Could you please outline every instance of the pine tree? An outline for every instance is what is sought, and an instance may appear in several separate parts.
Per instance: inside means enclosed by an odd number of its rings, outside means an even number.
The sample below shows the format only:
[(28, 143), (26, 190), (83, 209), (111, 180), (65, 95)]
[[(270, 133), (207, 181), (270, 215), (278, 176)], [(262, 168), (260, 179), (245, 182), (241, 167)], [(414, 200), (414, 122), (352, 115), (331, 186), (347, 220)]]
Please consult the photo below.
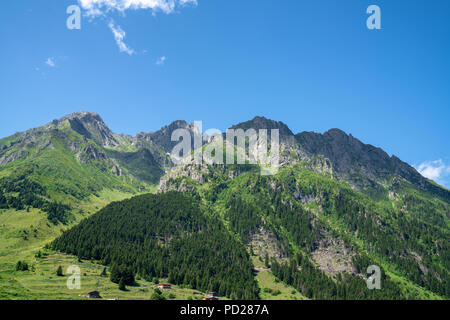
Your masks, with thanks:
[(29, 267), (27, 263), (23, 261), (18, 261), (16, 265), (16, 270), (19, 271), (25, 271), (29, 270)]
[(63, 276), (63, 273), (62, 266), (60, 266), (58, 267), (56, 272), (57, 276)]
[(121, 279), (119, 267), (115, 264), (113, 264), (110, 271), (110, 280), (115, 283), (119, 283)]
[(16, 264), (16, 271), (22, 271), (22, 261), (19, 260)]
[(119, 290), (124, 291), (126, 291), (126, 287), (125, 282), (123, 278), (121, 278), (119, 282)]
[(266, 252), (265, 259), (265, 264), (266, 268), (269, 268), (270, 267), (269, 258), (268, 254)]

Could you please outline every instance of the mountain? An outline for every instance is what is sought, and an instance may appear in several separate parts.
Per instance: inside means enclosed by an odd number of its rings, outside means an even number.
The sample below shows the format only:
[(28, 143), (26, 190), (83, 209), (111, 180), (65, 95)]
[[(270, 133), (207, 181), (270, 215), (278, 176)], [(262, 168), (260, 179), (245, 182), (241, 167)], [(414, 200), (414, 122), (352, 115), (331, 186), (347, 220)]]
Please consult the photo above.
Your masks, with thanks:
[[(274, 176), (261, 176), (259, 165), (216, 165), (185, 163), (175, 167), (168, 154), (178, 142), (170, 140), (175, 129), (188, 129), (193, 137), (200, 134), (194, 125), (179, 119), (155, 132), (139, 133), (135, 137), (112, 132), (97, 113), (77, 112), (38, 128), (28, 130), (0, 140), (0, 271), (0, 282), (9, 281), (10, 289), (0, 285), (0, 298), (21, 297), (41, 297), (31, 283), (48, 280), (47, 266), (61, 258), (61, 253), (78, 256), (78, 263), (89, 260), (114, 270), (114, 281), (131, 274), (146, 287), (156, 278), (171, 282), (179, 287), (183, 295), (190, 290), (215, 291), (229, 298), (271, 298), (279, 293), (284, 298), (338, 299), (436, 299), (450, 297), (450, 191), (424, 178), (410, 165), (376, 147), (366, 144), (338, 129), (332, 129), (324, 133), (304, 132), (294, 134), (286, 124), (261, 117), (234, 125), (231, 129), (280, 129), (280, 169)], [(368, 291), (365, 281), (369, 265), (379, 265), (382, 271), (383, 290)], [(18, 260), (30, 263), (42, 273), (13, 271)], [(104, 283), (106, 294), (128, 296)], [(73, 293), (61, 290), (61, 297), (73, 297)], [(133, 298), (146, 292), (132, 289)], [(55, 298), (57, 293), (48, 291), (47, 298)], [(287, 289), (278, 288), (278, 281), (283, 282)], [(33, 279), (28, 287), (22, 287), (29, 279)], [(41, 251), (49, 257), (36, 257)], [(239, 281), (245, 281), (244, 290)]]
[[(141, 151), (131, 146), (131, 142), (125, 137), (112, 133), (97, 113), (78, 112), (54, 121), (44, 126), (26, 131), (0, 140), (0, 171), (6, 180), (15, 180), (32, 181), (48, 191), (46, 196), (68, 204), (85, 199), (91, 195), (94, 195), (106, 188), (122, 190), (128, 192), (135, 192), (140, 189), (149, 189), (150, 183), (157, 183), (162, 172), (156, 172), (145, 180), (135, 173), (131, 161), (124, 167), (122, 158)], [(147, 171), (151, 173), (157, 163), (150, 154), (150, 159), (144, 162)]]
[(273, 129), (279, 129), (279, 136), (292, 136), (294, 135), (287, 125), (280, 121), (276, 121), (262, 117), (258, 116), (253, 119), (245, 122), (243, 122), (232, 126), (231, 129), (241, 129), (246, 130), (251, 128), (256, 130), (265, 129), (269, 131)]
[(120, 145), (120, 144), (116, 139), (113, 133), (105, 124), (102, 119), (97, 113), (85, 112), (78, 112), (66, 116), (58, 120), (55, 120), (51, 123), (56, 126), (57, 126), (61, 123), (67, 122), (71, 129), (83, 136), (94, 141), (99, 145), (105, 147), (116, 147)]
[[(39, 176), (41, 172), (46, 172), (46, 179), (37, 177), (35, 182), (45, 184), (57, 194), (60, 190), (54, 188), (56, 183), (64, 185), (64, 195), (70, 195), (79, 200), (105, 188), (120, 189), (132, 192), (139, 190), (150, 190), (151, 185), (157, 184), (169, 162), (166, 156), (175, 142), (171, 142), (171, 132), (178, 128), (194, 128), (183, 121), (176, 121), (169, 126), (155, 132), (139, 134), (135, 137), (113, 133), (106, 125), (98, 114), (84, 111), (67, 115), (44, 126), (26, 131), (0, 140), (0, 170), (11, 175), (17, 175), (22, 171), (33, 170), (34, 174)], [(31, 178), (33, 174), (26, 176)]]
[(136, 140), (140, 142), (145, 141), (151, 141), (151, 143), (160, 147), (166, 153), (170, 153), (175, 146), (179, 141), (172, 141), (172, 134), (175, 130), (180, 129), (184, 129), (188, 130), (191, 135), (192, 139), (201, 135), (198, 130), (192, 122), (190, 124), (183, 120), (177, 120), (155, 132), (145, 133), (141, 133), (137, 135)]
[(345, 179), (361, 187), (373, 184), (375, 182), (382, 181), (394, 176), (400, 177), (411, 183), (418, 188), (438, 193), (450, 200), (449, 193), (443, 189), (437, 187), (421, 175), (412, 167), (395, 156), (390, 157), (386, 152), (379, 148), (366, 144), (338, 129), (332, 129), (322, 134), (311, 132), (304, 132), (300, 133), (295, 136), (300, 148), (312, 154), (319, 154), (330, 160), (333, 165), (334, 171)]

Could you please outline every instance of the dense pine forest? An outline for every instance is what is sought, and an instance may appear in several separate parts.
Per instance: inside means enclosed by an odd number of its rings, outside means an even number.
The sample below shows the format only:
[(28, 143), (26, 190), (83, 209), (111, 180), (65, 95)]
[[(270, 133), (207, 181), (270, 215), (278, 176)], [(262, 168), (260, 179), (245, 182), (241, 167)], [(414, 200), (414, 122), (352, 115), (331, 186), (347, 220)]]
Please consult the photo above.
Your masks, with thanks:
[(78, 256), (82, 259), (94, 259), (112, 267), (113, 281), (119, 282), (123, 274), (128, 285), (133, 283), (128, 270), (132, 270), (132, 275), (138, 275), (150, 280), (154, 278), (168, 278), (171, 283), (189, 285), (193, 288), (205, 291), (215, 291), (224, 296), (239, 299), (255, 299), (258, 295), (258, 288), (253, 277), (252, 266), (245, 248), (228, 233), (219, 221), (205, 213), (199, 202), (190, 196), (175, 192), (159, 195), (145, 195), (121, 202), (112, 203), (90, 218), (83, 221), (77, 226), (66, 232), (52, 243), (52, 248)]

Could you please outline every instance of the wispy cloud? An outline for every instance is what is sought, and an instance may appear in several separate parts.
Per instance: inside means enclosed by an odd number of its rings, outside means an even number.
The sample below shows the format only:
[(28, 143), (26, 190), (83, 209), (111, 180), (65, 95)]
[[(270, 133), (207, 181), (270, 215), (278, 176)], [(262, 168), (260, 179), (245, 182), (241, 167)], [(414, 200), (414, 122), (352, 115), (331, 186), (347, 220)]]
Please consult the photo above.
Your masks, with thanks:
[(127, 10), (150, 9), (155, 12), (160, 11), (168, 14), (174, 12), (178, 6), (197, 5), (197, 0), (78, 0), (81, 6), (86, 12), (87, 16), (97, 16), (104, 15), (111, 11), (118, 11), (123, 13)]
[(114, 38), (119, 48), (120, 52), (124, 52), (130, 55), (134, 55), (135, 51), (127, 45), (125, 44), (124, 39), (126, 35), (126, 34), (121, 28), (118, 24), (117, 27), (112, 20), (108, 25), (112, 32), (114, 36)]
[(423, 176), (427, 178), (435, 181), (442, 184), (445, 184), (446, 179), (450, 174), (450, 165), (445, 164), (443, 160), (439, 159), (440, 160), (422, 162), (423, 163), (416, 167), (417, 171)]
[[(162, 12), (166, 14), (170, 14), (176, 11), (178, 7), (183, 7), (189, 5), (197, 6), (198, 4), (197, 0), (77, 0), (84, 11), (84, 14), (94, 19), (96, 17), (106, 17), (111, 12), (115, 11), (123, 14), (128, 10), (137, 10), (144, 9), (151, 10), (154, 15), (157, 12)], [(116, 42), (121, 52), (125, 52), (130, 55), (137, 53), (123, 42), (126, 35), (125, 31), (122, 30), (120, 26), (116, 26), (114, 22), (110, 22), (108, 25), (113, 33)]]
[(56, 66), (55, 59), (51, 57), (50, 57), (46, 60), (45, 64), (53, 68), (54, 67)]
[(163, 57), (158, 58), (156, 62), (156, 65), (163, 65), (167, 59), (165, 56), (161, 56)]

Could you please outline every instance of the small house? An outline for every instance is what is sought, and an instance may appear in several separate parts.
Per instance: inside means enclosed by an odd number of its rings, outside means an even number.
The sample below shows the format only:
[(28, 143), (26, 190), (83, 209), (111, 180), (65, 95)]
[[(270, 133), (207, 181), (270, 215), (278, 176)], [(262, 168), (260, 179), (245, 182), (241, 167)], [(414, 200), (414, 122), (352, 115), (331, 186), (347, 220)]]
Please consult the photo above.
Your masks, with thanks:
[(94, 299), (100, 299), (102, 298), (99, 293), (99, 292), (95, 290), (95, 291), (88, 292), (84, 297)]
[(171, 284), (169, 283), (160, 283), (156, 286), (160, 289), (171, 289)]
[(217, 292), (211, 291), (213, 292), (209, 292), (202, 300), (219, 300), (219, 296), (218, 296)]

